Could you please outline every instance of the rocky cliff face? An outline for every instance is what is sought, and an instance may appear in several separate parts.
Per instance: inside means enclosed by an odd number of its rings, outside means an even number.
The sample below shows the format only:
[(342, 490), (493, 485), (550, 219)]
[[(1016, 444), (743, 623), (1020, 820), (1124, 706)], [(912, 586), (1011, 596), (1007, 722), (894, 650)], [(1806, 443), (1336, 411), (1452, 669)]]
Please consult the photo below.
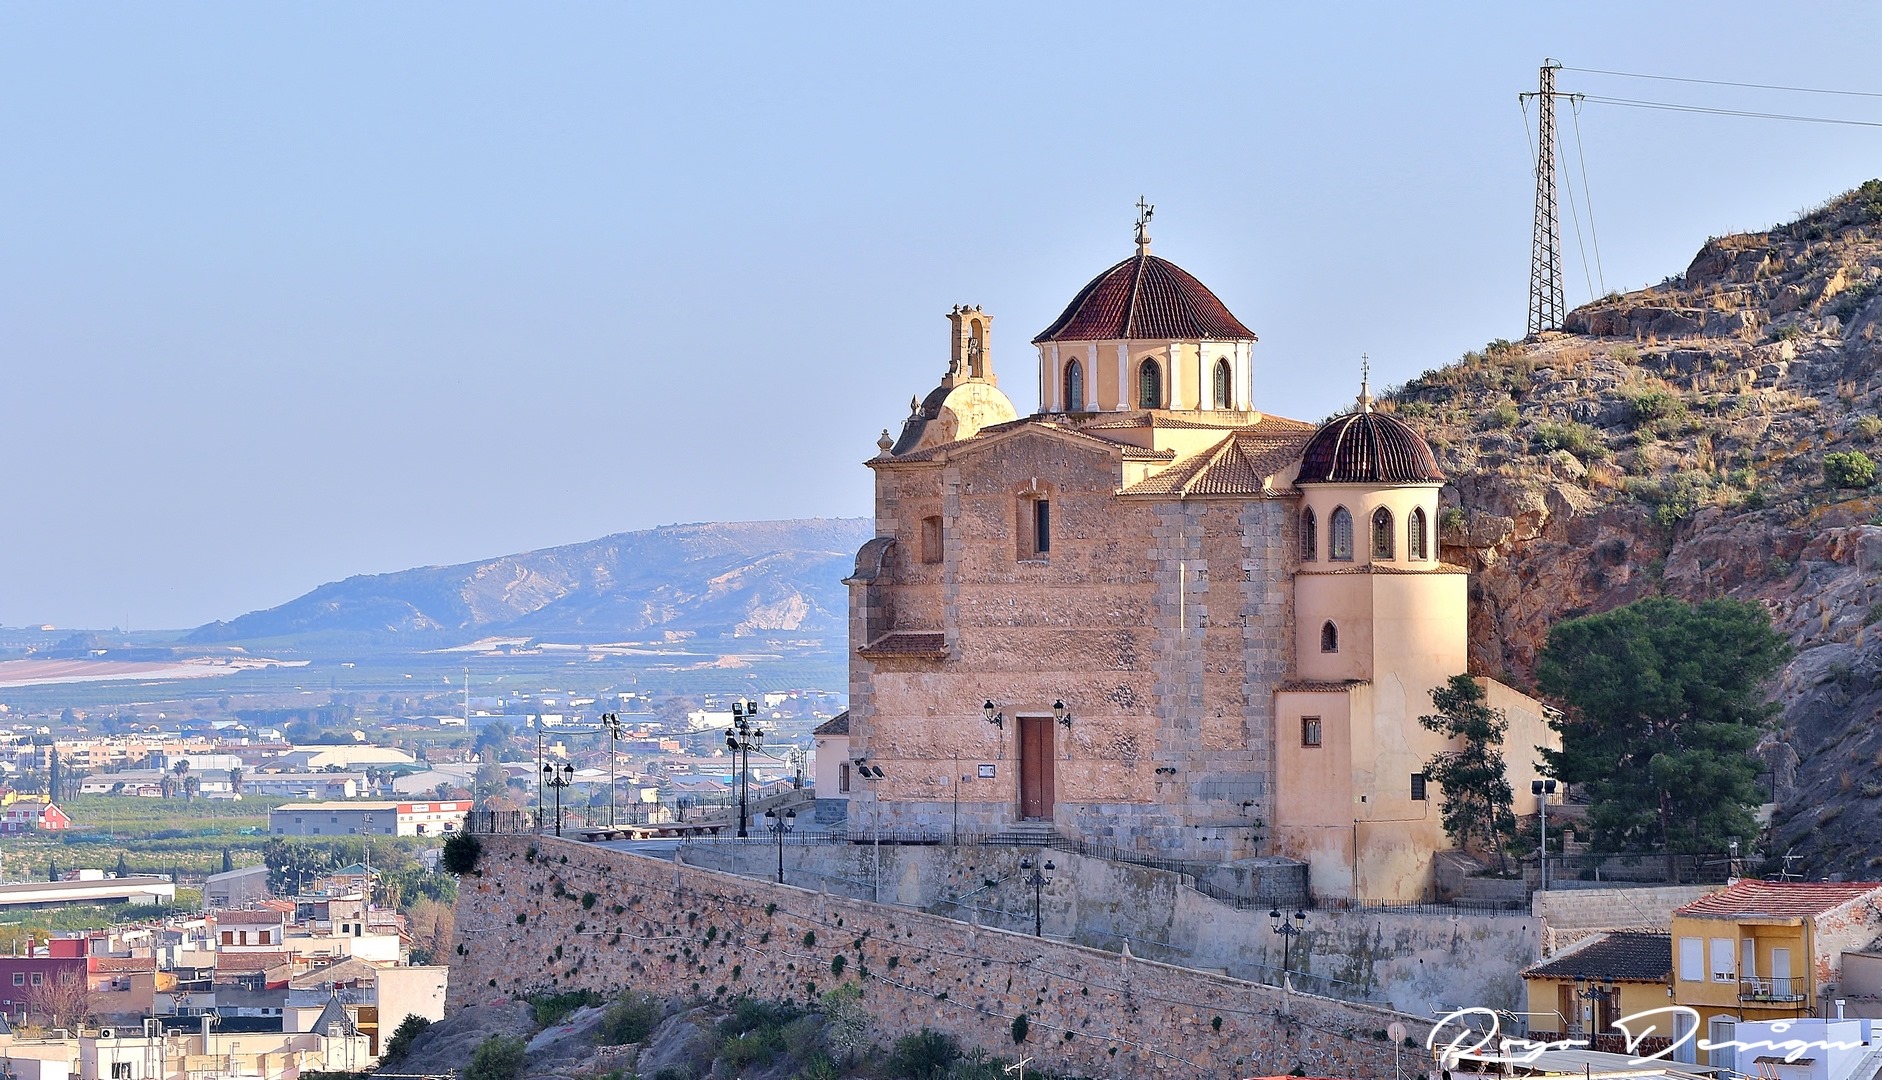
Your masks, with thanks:
[(1387, 406), (1426, 432), (1454, 483), (1440, 531), (1446, 558), (1473, 569), (1473, 662), (1524, 685), (1551, 623), (1658, 593), (1693, 599), (1725, 595), (1762, 602), (1798, 651), (1775, 689), (1783, 724), (1762, 751), (1772, 765), (1779, 809), (1769, 845), (1803, 854), (1809, 874), (1882, 877), (1882, 639), (1872, 624), (1882, 618), (1882, 491), (1837, 468), (1852, 454), (1882, 456), (1882, 330), (1882, 181), (1871, 181), (1791, 224), (1763, 233), (1710, 239), (1684, 273), (1648, 290), (1606, 297), (1571, 313), (1563, 331), (1523, 345), (1498, 342), (1386, 393)]

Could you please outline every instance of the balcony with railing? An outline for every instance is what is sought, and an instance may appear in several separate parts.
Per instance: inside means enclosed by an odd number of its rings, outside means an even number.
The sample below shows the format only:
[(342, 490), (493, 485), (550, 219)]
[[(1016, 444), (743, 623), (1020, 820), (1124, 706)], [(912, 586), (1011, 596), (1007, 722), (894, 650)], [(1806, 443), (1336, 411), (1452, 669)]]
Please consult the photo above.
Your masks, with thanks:
[(1796, 978), (1768, 978), (1750, 977), (1740, 979), (1738, 997), (1741, 1002), (1776, 1003), (1799, 1003), (1805, 1001), (1805, 980)]

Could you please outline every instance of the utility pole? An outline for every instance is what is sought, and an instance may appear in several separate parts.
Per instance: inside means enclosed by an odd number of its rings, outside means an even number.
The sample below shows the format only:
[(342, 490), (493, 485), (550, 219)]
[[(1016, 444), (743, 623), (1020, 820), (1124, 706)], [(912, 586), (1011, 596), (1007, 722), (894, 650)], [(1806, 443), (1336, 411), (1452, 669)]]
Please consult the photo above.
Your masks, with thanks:
[(1559, 213), (1556, 194), (1555, 131), (1554, 104), (1558, 93), (1555, 88), (1555, 74), (1562, 66), (1558, 61), (1546, 59), (1541, 67), (1538, 91), (1519, 94), (1519, 100), (1536, 99), (1538, 104), (1538, 124), (1535, 204), (1529, 296), (1526, 335), (1531, 336), (1561, 327), (1565, 312), (1561, 262)]

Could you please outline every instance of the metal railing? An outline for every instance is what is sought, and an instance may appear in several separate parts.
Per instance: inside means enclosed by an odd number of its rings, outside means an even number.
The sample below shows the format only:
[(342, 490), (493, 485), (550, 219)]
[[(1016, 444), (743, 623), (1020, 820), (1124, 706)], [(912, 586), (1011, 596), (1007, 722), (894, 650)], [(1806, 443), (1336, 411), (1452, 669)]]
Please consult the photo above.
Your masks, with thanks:
[(1769, 978), (1747, 977), (1739, 980), (1739, 996), (1740, 1001), (1785, 1003), (1798, 1002), (1805, 1000), (1804, 980), (1787, 977), (1781, 978)]

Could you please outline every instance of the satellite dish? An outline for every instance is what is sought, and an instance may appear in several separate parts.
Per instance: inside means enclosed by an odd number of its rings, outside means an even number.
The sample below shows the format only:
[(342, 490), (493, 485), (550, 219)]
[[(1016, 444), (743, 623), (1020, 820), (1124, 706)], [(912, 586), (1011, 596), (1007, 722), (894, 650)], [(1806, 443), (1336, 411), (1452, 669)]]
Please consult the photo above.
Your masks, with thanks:
[(1388, 1026), (1387, 1031), (1388, 1037), (1395, 1043), (1402, 1043), (1406, 1038), (1408, 1033), (1403, 1023), (1395, 1021)]

